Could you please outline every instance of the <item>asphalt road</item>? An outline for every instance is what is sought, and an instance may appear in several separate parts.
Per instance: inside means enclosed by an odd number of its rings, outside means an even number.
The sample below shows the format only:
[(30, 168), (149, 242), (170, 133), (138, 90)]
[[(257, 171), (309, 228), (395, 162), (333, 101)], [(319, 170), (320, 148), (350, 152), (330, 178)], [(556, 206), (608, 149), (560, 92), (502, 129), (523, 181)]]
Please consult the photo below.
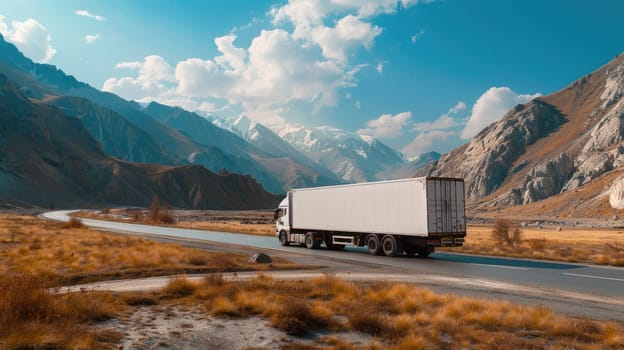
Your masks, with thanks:
[[(345, 251), (311, 250), (299, 247), (281, 247), (276, 238), (263, 236), (227, 233), (201, 230), (183, 229), (87, 219), (82, 219), (84, 224), (91, 227), (119, 232), (135, 233), (165, 237), (210, 241), (283, 251), (294, 253), (352, 261), (395, 268), (399, 271), (411, 271), (415, 273), (454, 277), (493, 280), (531, 287), (566, 291), (606, 297), (624, 298), (624, 268), (607, 267), (555, 262), (504, 258), (435, 252), (427, 259), (408, 257), (396, 257), (370, 256), (364, 248), (347, 247)], [(69, 211), (54, 211), (42, 214), (45, 218), (61, 221), (67, 221)]]

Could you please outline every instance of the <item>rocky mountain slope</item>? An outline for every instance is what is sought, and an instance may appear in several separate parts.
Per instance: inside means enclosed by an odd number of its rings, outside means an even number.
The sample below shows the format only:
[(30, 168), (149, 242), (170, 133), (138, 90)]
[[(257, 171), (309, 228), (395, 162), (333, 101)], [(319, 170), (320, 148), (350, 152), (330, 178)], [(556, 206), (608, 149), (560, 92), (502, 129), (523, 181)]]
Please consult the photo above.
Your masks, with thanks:
[(624, 56), (620, 55), (604, 66), (574, 82), (569, 86), (555, 93), (515, 107), (504, 118), (484, 129), (468, 143), (441, 157), (438, 161), (419, 171), (416, 175), (451, 176), (465, 177), (467, 200), (475, 205), (476, 210), (484, 211), (521, 206), (527, 213), (530, 208), (540, 207), (535, 212), (550, 212), (554, 215), (581, 216), (590, 211), (595, 215), (611, 216), (617, 213), (609, 204), (610, 190), (624, 176), (624, 123)]
[(0, 74), (0, 202), (4, 204), (73, 207), (99, 205), (131, 205), (148, 206), (155, 193), (164, 202), (176, 207), (211, 209), (234, 209), (273, 208), (281, 198), (268, 193), (252, 178), (235, 174), (214, 174), (199, 166), (172, 167), (153, 164), (132, 163), (108, 157), (98, 142), (93, 139), (77, 117), (65, 115), (61, 109), (55, 106), (29, 100), (6, 76)]

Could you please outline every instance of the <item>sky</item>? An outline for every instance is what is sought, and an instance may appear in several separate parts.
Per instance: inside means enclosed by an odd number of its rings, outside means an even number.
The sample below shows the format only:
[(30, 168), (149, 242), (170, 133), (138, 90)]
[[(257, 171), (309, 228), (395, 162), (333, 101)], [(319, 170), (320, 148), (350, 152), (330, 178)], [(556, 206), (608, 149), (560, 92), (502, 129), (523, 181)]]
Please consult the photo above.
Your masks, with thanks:
[(326, 125), (375, 137), (411, 158), (428, 151), (447, 152), (470, 139), (484, 127), (502, 117), (512, 106), (556, 91), (605, 64), (624, 50), (624, 28), (621, 24), (624, 0), (582, 0), (301, 0), (297, 1), (243, 0), (130, 0), (0, 0), (0, 33), (34, 61), (52, 64), (94, 87), (145, 103), (154, 101), (225, 118), (242, 114), (276, 129), (291, 124), (311, 126)]

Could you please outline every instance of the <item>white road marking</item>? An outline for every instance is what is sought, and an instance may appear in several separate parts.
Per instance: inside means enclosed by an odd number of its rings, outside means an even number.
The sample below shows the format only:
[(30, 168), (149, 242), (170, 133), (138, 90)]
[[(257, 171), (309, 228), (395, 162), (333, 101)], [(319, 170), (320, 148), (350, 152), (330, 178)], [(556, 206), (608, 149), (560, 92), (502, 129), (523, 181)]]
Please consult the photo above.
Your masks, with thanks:
[(486, 264), (470, 263), (470, 265), (480, 266), (484, 266), (500, 268), (511, 269), (516, 270), (520, 270), (525, 271), (530, 269), (528, 268), (523, 267), (507, 266), (498, 265)]
[(598, 279), (609, 280), (615, 281), (624, 282), (624, 279), (615, 278), (598, 276), (588, 275), (579, 274), (569, 273), (563, 273), (563, 275), (574, 276), (581, 277)]

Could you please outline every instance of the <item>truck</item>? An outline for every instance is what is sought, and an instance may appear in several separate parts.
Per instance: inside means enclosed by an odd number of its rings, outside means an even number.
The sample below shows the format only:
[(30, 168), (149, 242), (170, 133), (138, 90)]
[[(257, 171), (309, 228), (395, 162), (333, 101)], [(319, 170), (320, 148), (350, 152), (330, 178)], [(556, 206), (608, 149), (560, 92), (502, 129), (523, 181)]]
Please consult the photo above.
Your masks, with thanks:
[(302, 245), (310, 249), (317, 249), (323, 246), (328, 249), (341, 250), (346, 246), (367, 247), (369, 254), (392, 256), (403, 254), (426, 257), (435, 251), (435, 247), (455, 247), (463, 245), (466, 234), (464, 180), (460, 178), (438, 177), (421, 177), (405, 179), (309, 188), (291, 189), (275, 211), (276, 227), (276, 235), (281, 245), (285, 246), (293, 244)]

